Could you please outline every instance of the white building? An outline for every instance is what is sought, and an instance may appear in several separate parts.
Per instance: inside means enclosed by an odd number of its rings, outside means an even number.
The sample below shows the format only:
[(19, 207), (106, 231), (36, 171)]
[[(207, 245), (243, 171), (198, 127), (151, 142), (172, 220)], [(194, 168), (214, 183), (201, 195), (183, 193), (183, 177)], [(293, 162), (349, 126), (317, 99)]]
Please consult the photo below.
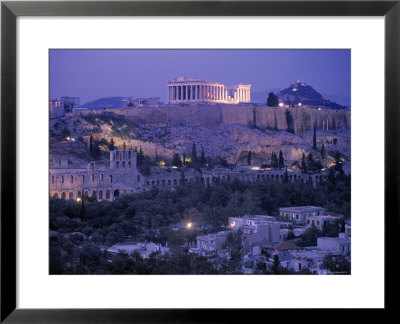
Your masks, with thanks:
[(317, 239), (317, 245), (318, 249), (322, 251), (326, 251), (332, 253), (336, 253), (351, 254), (351, 224), (345, 224), (345, 233), (339, 233), (339, 237), (333, 237), (335, 238), (327, 237), (321, 237)]
[(207, 253), (215, 252), (222, 249), (227, 237), (229, 233), (229, 231), (220, 231), (222, 232), (208, 234), (208, 235), (197, 236), (196, 238), (197, 244), (197, 248)]
[(341, 215), (318, 215), (316, 216), (306, 216), (306, 226), (308, 227), (315, 226), (321, 230), (322, 230), (325, 223), (332, 223), (344, 217)]
[(130, 254), (136, 251), (144, 258), (149, 258), (150, 254), (155, 252), (163, 255), (169, 252), (169, 248), (166, 246), (161, 246), (161, 244), (157, 244), (152, 242), (146, 243), (148, 242), (141, 242), (137, 243), (119, 243), (107, 249), (107, 252), (113, 255), (123, 252)]
[(310, 206), (299, 206), (297, 207), (284, 207), (279, 209), (279, 213), (282, 218), (287, 218), (293, 222), (294, 224), (305, 225), (306, 223), (306, 217), (317, 216), (325, 215), (324, 214), (324, 208), (320, 207)]
[(215, 103), (232, 104), (247, 103), (251, 101), (250, 92), (251, 84), (241, 84), (229, 86), (216, 82), (210, 82), (191, 78), (179, 77), (167, 82), (167, 87), (168, 91), (167, 93), (168, 103), (200, 103), (198, 102)]

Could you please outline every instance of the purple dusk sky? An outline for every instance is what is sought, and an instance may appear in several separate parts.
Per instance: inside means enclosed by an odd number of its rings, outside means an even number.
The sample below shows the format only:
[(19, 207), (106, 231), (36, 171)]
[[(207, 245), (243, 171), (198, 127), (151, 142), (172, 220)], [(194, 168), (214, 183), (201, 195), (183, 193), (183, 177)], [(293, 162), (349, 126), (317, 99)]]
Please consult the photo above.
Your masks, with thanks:
[(351, 50), (50, 50), (50, 98), (65, 96), (74, 96), (81, 97), (81, 104), (103, 97), (119, 96), (152, 97), (159, 97), (165, 101), (167, 92), (166, 81), (181, 76), (218, 82), (228, 85), (242, 83), (252, 83), (252, 92), (257, 92), (275, 88), (286, 88), (297, 80), (308, 83), (320, 93), (350, 98), (351, 84)]

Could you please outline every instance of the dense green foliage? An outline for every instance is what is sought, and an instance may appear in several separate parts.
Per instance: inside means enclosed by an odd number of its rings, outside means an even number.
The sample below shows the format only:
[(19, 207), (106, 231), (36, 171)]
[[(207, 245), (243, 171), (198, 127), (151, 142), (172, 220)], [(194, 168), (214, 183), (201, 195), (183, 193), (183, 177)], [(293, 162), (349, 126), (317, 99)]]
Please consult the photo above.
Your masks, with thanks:
[(328, 269), (334, 274), (351, 274), (351, 266), (350, 262), (345, 256), (341, 255), (337, 255), (327, 254), (324, 258), (323, 262), (324, 266)]
[[(230, 243), (233, 261), (218, 263), (221, 268), (215, 269), (203, 259), (189, 255), (181, 246), (195, 241), (196, 235), (216, 231), (227, 225), (229, 216), (241, 216), (247, 213), (277, 215), (279, 207), (289, 206), (310, 205), (323, 206), (329, 211), (350, 216), (350, 178), (343, 176), (335, 179), (335, 185), (328, 182), (318, 185), (317, 189), (308, 183), (280, 183), (269, 181), (256, 183), (235, 181), (230, 183), (224, 182), (216, 183), (206, 189), (200, 182), (188, 183), (173, 190), (160, 190), (156, 188), (146, 192), (122, 195), (112, 202), (107, 201), (97, 202), (88, 199), (83, 205), (72, 200), (56, 199), (50, 198), (50, 230), (54, 231), (50, 243), (51, 273), (113, 273), (115, 262), (105, 262), (107, 256), (97, 246), (109, 246), (125, 240), (134, 241), (150, 241), (163, 244), (167, 243), (177, 251), (175, 257), (179, 255), (191, 265), (190, 269), (181, 264), (182, 268), (175, 273), (204, 273), (209, 270), (218, 273), (235, 273), (239, 270), (237, 262), (240, 251), (237, 247), (237, 238), (231, 238)], [(122, 273), (149, 273), (149, 262), (156, 262), (153, 258), (132, 262), (133, 256), (120, 256), (119, 262), (124, 263), (128, 270)], [(192, 221), (199, 229), (173, 231), (169, 226), (182, 220)], [(169, 269), (174, 262), (174, 255), (168, 255), (158, 260), (160, 268), (156, 268), (162, 273), (172, 273), (162, 269)], [(327, 233), (336, 229), (326, 229)]]
[(271, 91), (268, 95), (267, 102), (267, 106), (270, 107), (278, 107), (279, 101), (279, 99), (277, 95), (276, 95), (272, 92)]

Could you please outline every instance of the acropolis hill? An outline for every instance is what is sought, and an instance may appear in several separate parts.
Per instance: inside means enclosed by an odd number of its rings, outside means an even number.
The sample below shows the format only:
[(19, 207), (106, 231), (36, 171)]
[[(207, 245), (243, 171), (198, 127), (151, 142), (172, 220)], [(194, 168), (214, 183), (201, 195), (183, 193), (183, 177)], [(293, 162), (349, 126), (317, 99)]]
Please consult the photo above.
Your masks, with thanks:
[[(145, 154), (153, 158), (157, 156), (170, 160), (174, 153), (190, 154), (192, 144), (196, 144), (199, 149), (203, 148), (207, 157), (223, 157), (230, 163), (246, 163), (245, 158), (250, 150), (254, 153), (255, 162), (269, 161), (272, 153), (282, 150), (286, 161), (300, 160), (303, 153), (308, 154), (312, 146), (313, 126), (317, 128), (317, 140), (319, 147), (324, 143), (327, 150), (337, 150), (350, 158), (350, 111), (323, 110), (300, 108), (278, 108), (217, 104), (215, 105), (187, 105), (183, 106), (169, 105), (156, 108), (141, 108), (109, 109), (98, 111), (85, 111), (69, 114), (63, 118), (50, 119), (51, 151), (74, 155), (73, 150), (60, 147), (56, 138), (61, 135), (65, 127), (70, 132), (70, 136), (76, 138), (83, 137), (87, 142), (90, 133), (96, 141), (113, 139), (117, 147), (122, 147), (123, 143), (132, 148), (142, 147)], [(337, 145), (329, 144), (336, 138)], [(75, 152), (80, 151), (73, 145)]]
[[(282, 130), (287, 131), (288, 129), (297, 134), (303, 133), (316, 127), (321, 130), (330, 130), (351, 129), (351, 114), (350, 110), (333, 110), (323, 109), (323, 110), (299, 108), (285, 108), (257, 107), (245, 105), (226, 105), (222, 104), (212, 105), (192, 105), (180, 106), (172, 105), (152, 108), (106, 109), (101, 113), (122, 116), (127, 120), (143, 125), (152, 125), (172, 127), (180, 126), (195, 127), (214, 127), (221, 124), (233, 124), (256, 127), (262, 129)], [(83, 115), (99, 114), (98, 110), (79, 113)]]

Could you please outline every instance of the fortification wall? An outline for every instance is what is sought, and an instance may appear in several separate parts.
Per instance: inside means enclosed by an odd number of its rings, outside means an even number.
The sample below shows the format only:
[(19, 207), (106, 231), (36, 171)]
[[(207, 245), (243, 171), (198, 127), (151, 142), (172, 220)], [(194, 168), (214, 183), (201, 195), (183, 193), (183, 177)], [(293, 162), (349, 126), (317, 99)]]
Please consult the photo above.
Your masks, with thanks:
[(222, 123), (256, 126), (262, 129), (267, 129), (286, 130), (290, 129), (296, 133), (303, 133), (308, 130), (312, 130), (315, 125), (319, 129), (351, 129), (351, 112), (347, 110), (339, 110), (341, 111), (322, 109), (323, 110), (299, 108), (284, 108), (256, 107), (243, 105), (191, 105), (189, 106), (170, 106), (153, 108), (108, 109), (104, 112), (122, 116), (127, 119), (140, 124), (156, 125), (173, 127), (178, 126), (196, 127), (200, 126), (207, 127), (211, 127), (216, 126)]

